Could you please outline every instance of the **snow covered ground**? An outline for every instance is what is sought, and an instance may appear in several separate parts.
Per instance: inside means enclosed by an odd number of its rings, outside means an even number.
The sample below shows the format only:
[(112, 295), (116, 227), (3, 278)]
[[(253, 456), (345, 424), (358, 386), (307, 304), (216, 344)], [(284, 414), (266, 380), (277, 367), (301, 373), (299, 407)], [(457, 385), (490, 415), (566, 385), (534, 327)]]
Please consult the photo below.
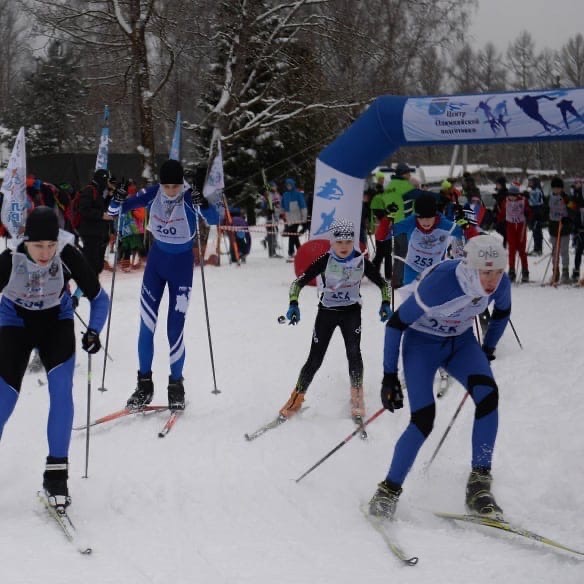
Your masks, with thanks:
[[(219, 395), (214, 395), (199, 273), (197, 269), (186, 334), (187, 361), (185, 374), (188, 404), (186, 412), (166, 439), (157, 438), (166, 414), (128, 418), (92, 429), (89, 478), (84, 480), (85, 432), (75, 432), (71, 450), (71, 515), (94, 550), (93, 556), (79, 556), (48, 519), (34, 496), (41, 482), (46, 446), (47, 393), (36, 374), (27, 374), (17, 409), (6, 428), (0, 450), (0, 581), (5, 584), (128, 584), (162, 583), (249, 584), (361, 583), (439, 584), (511, 582), (576, 584), (584, 581), (583, 563), (538, 544), (473, 526), (455, 525), (430, 515), (429, 509), (463, 512), (464, 488), (469, 469), (472, 408), (467, 402), (428, 474), (422, 471), (464, 394), (457, 385), (438, 403), (436, 425), (405, 485), (394, 528), (402, 547), (421, 558), (417, 567), (401, 567), (358, 510), (385, 476), (395, 441), (408, 422), (408, 410), (384, 414), (369, 426), (369, 441), (353, 439), (298, 485), (294, 480), (355, 429), (348, 416), (349, 387), (346, 362), (340, 336), (334, 338), (324, 364), (308, 393), (307, 409), (300, 417), (248, 444), (243, 436), (274, 417), (287, 398), (308, 352), (316, 304), (315, 289), (304, 289), (301, 299), (302, 322), (296, 328), (277, 324), (277, 316), (287, 309), (287, 291), (294, 274), (291, 264), (268, 258), (257, 239), (246, 266), (207, 267), (206, 276)], [(494, 492), (509, 519), (584, 551), (584, 528), (580, 517), (584, 504), (584, 435), (578, 429), (584, 416), (582, 394), (584, 289), (542, 287), (531, 285), (514, 287), (513, 321), (525, 349), (521, 351), (510, 328), (501, 341), (493, 367), (500, 389), (500, 428), (494, 467)], [(138, 303), (141, 274), (117, 273), (110, 350), (115, 362), (107, 364), (106, 393), (95, 391), (101, 382), (102, 354), (93, 359), (92, 418), (120, 409), (135, 386)], [(379, 409), (383, 329), (378, 320), (379, 292), (370, 282), (363, 285), (363, 347), (368, 415)], [(154, 365), (155, 403), (165, 403), (168, 366), (164, 324), (157, 330), (157, 352)], [(88, 356), (79, 350), (75, 378), (76, 424), (85, 423)], [(532, 275), (540, 281), (546, 261), (531, 266)], [(110, 275), (103, 275), (104, 286), (109, 289)], [(82, 300), (81, 315), (87, 315), (87, 304)]]

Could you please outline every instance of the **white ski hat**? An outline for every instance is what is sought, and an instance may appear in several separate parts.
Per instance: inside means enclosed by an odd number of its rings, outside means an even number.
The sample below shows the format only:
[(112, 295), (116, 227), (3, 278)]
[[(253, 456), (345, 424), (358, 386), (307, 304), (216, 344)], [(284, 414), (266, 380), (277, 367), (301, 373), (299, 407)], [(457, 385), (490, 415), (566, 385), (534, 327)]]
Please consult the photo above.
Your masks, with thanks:
[(507, 254), (500, 240), (490, 235), (479, 235), (470, 239), (466, 244), (464, 248), (464, 257), (462, 261), (463, 265), (468, 268), (480, 270), (496, 270), (505, 269), (507, 264)]

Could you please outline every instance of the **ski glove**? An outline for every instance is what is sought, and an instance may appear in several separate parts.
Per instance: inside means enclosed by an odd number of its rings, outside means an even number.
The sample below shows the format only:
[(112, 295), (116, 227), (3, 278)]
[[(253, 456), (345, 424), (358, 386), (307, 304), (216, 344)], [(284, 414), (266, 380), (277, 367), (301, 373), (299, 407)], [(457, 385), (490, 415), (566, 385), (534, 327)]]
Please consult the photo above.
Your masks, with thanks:
[(209, 207), (209, 203), (207, 199), (203, 196), (203, 194), (197, 191), (193, 191), (192, 197), (193, 205), (198, 206), (203, 209), (207, 209)]
[(386, 206), (386, 213), (389, 218), (394, 219), (396, 214), (399, 210), (398, 204), (394, 203), (390, 203), (390, 204)]
[(99, 334), (93, 329), (87, 329), (82, 338), (82, 346), (83, 350), (90, 354), (94, 354), (98, 352), (101, 348), (101, 343), (99, 338)]
[(114, 191), (113, 196), (114, 200), (119, 203), (123, 203), (127, 197), (128, 195), (127, 191), (122, 187), (119, 187)]
[(380, 309), (379, 312), (380, 320), (381, 322), (385, 322), (392, 316), (393, 312), (390, 303), (386, 301), (382, 301)]
[(482, 349), (486, 356), (489, 361), (492, 361), (496, 359), (495, 352), (495, 348), (493, 348), (487, 347), (483, 344)]
[(400, 382), (396, 373), (385, 373), (383, 378), (381, 390), (381, 399), (383, 407), (391, 412), (395, 409), (399, 409), (403, 408), (403, 400), (404, 398)]
[(299, 307), (297, 302), (291, 302), (285, 317), (289, 320), (289, 325), (296, 325), (300, 320), (300, 312)]

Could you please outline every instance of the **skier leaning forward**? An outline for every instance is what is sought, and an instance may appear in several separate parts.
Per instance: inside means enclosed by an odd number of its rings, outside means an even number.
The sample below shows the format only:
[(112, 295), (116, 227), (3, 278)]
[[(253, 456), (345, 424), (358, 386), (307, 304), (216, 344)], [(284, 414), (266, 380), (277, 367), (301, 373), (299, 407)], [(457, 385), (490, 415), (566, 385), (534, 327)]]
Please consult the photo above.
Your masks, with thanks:
[[(510, 318), (511, 306), (510, 280), (504, 273), (507, 255), (499, 240), (489, 235), (479, 235), (469, 240), (464, 249), (464, 258), (444, 261), (426, 271), (412, 295), (408, 297), (387, 323), (384, 350), (384, 375), (381, 391), (382, 406), (391, 411), (403, 407), (403, 395), (397, 374), (400, 343), (403, 335), (402, 357), (411, 413), (410, 423), (397, 442), (389, 471), (369, 503), (369, 514), (392, 519), (406, 477), (422, 445), (432, 430), (435, 416), (435, 402), (433, 394), (433, 379), (438, 368), (442, 367), (465, 387), (476, 405), (472, 437), (472, 468), (466, 488), (466, 506), (470, 512), (484, 515), (501, 516), (502, 512), (491, 492), (491, 465), (498, 424), (498, 391), (489, 362), (494, 359), (495, 348)], [(494, 311), (481, 348), (472, 330), (474, 318), (485, 310), (490, 301), (494, 301)]]
[(74, 279), (90, 303), (89, 326), (82, 339), (82, 348), (92, 355), (101, 349), (99, 334), (107, 318), (109, 300), (92, 267), (74, 244), (74, 236), (59, 229), (58, 218), (53, 209), (41, 206), (34, 209), (27, 218), (24, 234), (24, 242), (19, 243), (15, 251), (7, 249), (0, 256), (0, 289), (2, 293), (0, 306), (0, 436), (15, 407), (31, 351), (36, 348), (47, 374), (50, 404), (47, 427), (49, 454), (46, 460), (43, 484), (49, 504), (62, 510), (71, 502), (68, 489), (68, 456), (74, 412), (73, 395), (73, 378), (75, 362), (75, 339), (72, 302), (67, 283), (70, 278)]

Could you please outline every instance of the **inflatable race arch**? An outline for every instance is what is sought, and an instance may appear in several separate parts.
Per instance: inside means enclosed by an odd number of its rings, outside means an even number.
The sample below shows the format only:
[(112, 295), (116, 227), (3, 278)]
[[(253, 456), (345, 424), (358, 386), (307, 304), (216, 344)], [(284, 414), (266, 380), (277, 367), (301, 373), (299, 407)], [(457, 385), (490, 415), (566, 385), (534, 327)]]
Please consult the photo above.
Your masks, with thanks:
[(333, 220), (339, 218), (353, 220), (357, 230), (360, 223), (364, 182), (369, 173), (399, 147), (429, 145), (576, 140), (584, 139), (584, 88), (423, 97), (379, 96), (348, 129), (320, 153), (316, 163), (311, 229), (310, 238), (328, 239), (328, 230)]

